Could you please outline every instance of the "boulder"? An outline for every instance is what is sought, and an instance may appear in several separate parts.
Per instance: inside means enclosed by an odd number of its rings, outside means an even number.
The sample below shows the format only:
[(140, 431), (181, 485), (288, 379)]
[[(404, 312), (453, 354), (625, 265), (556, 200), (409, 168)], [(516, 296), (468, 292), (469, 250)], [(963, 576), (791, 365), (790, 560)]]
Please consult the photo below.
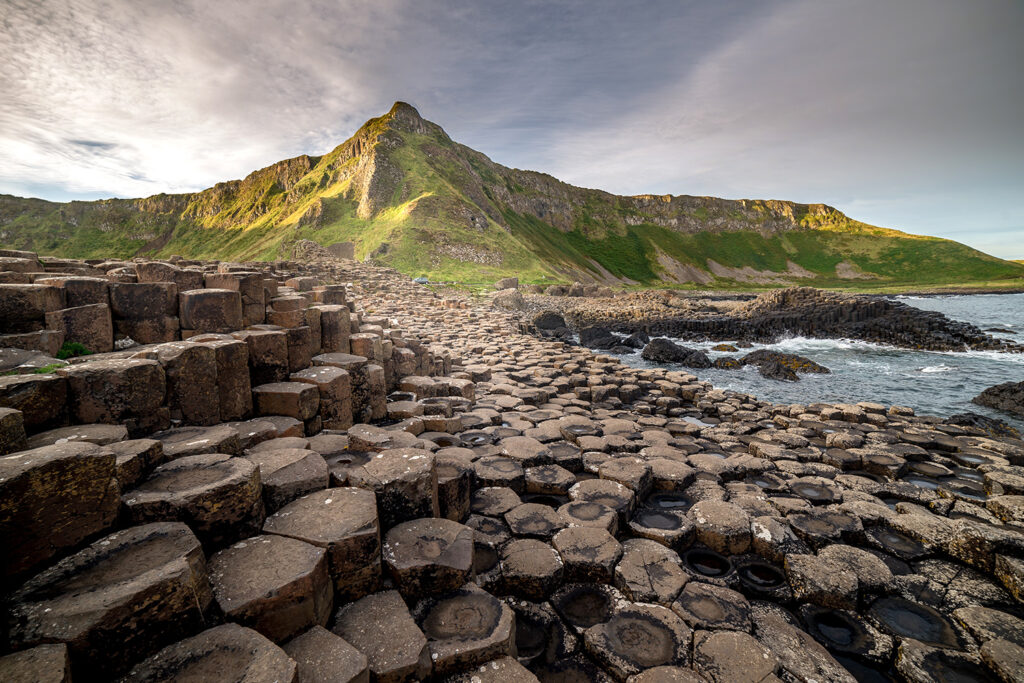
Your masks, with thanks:
[(583, 346), (594, 349), (609, 349), (621, 345), (622, 340), (603, 327), (587, 327), (579, 329), (579, 343)]
[(642, 358), (648, 361), (673, 363), (692, 368), (708, 368), (713, 365), (707, 355), (701, 351), (686, 348), (678, 345), (666, 338), (660, 337), (651, 340), (643, 349), (641, 353)]

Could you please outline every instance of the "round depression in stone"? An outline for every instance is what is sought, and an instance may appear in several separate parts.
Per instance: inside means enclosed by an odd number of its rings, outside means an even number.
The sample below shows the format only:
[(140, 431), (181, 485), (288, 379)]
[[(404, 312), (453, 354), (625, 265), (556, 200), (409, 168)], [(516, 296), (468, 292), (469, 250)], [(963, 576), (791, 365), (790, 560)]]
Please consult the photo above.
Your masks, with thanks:
[(436, 600), (422, 617), (421, 628), (429, 640), (467, 639), (479, 639), (488, 637), (497, 627), (502, 614), (502, 604), (498, 599), (483, 591), (461, 591)]
[(877, 599), (869, 608), (869, 616), (890, 633), (903, 638), (911, 638), (936, 647), (959, 649), (961, 645), (954, 629), (942, 614), (928, 606), (895, 596)]

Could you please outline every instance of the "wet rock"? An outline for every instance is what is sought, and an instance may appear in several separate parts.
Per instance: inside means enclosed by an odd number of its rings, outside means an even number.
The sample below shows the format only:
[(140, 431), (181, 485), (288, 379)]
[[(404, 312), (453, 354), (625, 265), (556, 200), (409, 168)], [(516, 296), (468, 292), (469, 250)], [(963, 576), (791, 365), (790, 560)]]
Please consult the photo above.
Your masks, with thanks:
[(131, 528), (109, 535), (32, 578), (11, 596), (11, 643), (20, 648), (53, 641), (66, 642), (75, 667), (106, 676), (115, 675), (167, 644), (199, 628), (212, 599), (203, 552), (194, 534), (182, 523), (156, 523)]
[(292, 502), (267, 518), (263, 528), (264, 532), (294, 538), (326, 549), (336, 594), (342, 598), (352, 599), (364, 596), (378, 587), (381, 575), (381, 549), (376, 502), (372, 492), (355, 488), (332, 488), (309, 494)]
[(882, 630), (900, 638), (916, 640), (933, 647), (959, 649), (961, 644), (955, 630), (948, 620), (936, 610), (928, 606), (896, 596), (879, 598), (869, 607), (868, 615)]
[(519, 662), (535, 669), (545, 664), (549, 665), (569, 657), (578, 648), (578, 638), (548, 603), (537, 603), (510, 597), (505, 601), (515, 614), (515, 634), (516, 656)]
[(986, 389), (977, 396), (972, 399), (974, 403), (1013, 414), (1024, 416), (1024, 382), (1006, 382)]
[(656, 362), (673, 363), (692, 368), (708, 368), (713, 365), (705, 353), (680, 346), (668, 339), (660, 337), (651, 340), (642, 350), (641, 355), (643, 359)]
[(262, 523), (264, 515), (259, 470), (252, 462), (225, 454), (209, 454), (183, 457), (160, 466), (141, 484), (121, 495), (126, 517), (134, 524), (156, 521), (181, 521), (187, 523), (208, 548), (222, 547), (257, 531)]
[[(876, 666), (886, 666), (890, 661), (893, 651), (893, 638), (882, 633), (854, 612), (820, 607), (811, 605), (803, 605), (799, 612), (806, 629), (820, 644), (835, 653), (867, 661)], [(773, 629), (761, 629), (778, 631), (777, 624)]]
[(984, 671), (978, 658), (965, 653), (934, 648), (924, 643), (909, 638), (902, 641), (896, 659), (895, 668), (902, 678), (911, 683), (930, 683), (934, 681), (964, 681), (984, 683), (994, 681)]
[(314, 681), (328, 681), (339, 683), (369, 683), (368, 659), (361, 652), (340, 637), (320, 626), (315, 626), (283, 645), (284, 652), (296, 662), (299, 682)]
[(512, 609), (503, 602), (473, 584), (467, 584), (457, 590), (437, 597), (424, 599), (417, 604), (413, 615), (427, 639), (435, 675), (454, 673), (499, 657), (515, 654), (515, 621)]
[(255, 631), (235, 624), (223, 624), (167, 647), (135, 667), (123, 680), (133, 683), (179, 680), (209, 680), (211, 676), (226, 680), (243, 680), (247, 683), (298, 683), (297, 665), (285, 652)]
[(409, 598), (451, 591), (463, 585), (472, 574), (474, 563), (473, 529), (448, 519), (424, 518), (402, 523), (388, 531), (384, 541), (383, 559), (396, 586), (403, 595)]
[(599, 327), (588, 327), (579, 329), (579, 343), (583, 346), (593, 349), (610, 349), (620, 345), (620, 339), (614, 335), (607, 329)]
[(325, 549), (284, 536), (264, 535), (246, 539), (210, 557), (209, 570), (215, 599), (226, 618), (252, 628), (275, 642), (283, 641), (315, 625), (325, 625), (330, 615), (333, 593)]
[(584, 637), (587, 652), (620, 680), (649, 668), (668, 665), (675, 666), (688, 666), (692, 632), (680, 618), (668, 609), (660, 606), (635, 603), (618, 611), (607, 622), (594, 625), (586, 630)]
[(750, 631), (751, 625), (749, 604), (743, 595), (730, 589), (696, 581), (690, 581), (683, 589), (671, 606), (672, 610), (682, 618), (694, 630), (725, 630)]
[(0, 679), (12, 683), (71, 683), (71, 666), (67, 646), (61, 643), (42, 645), (0, 657)]
[(366, 656), (372, 678), (376, 681), (399, 682), (421, 680), (429, 675), (432, 667), (430, 650), (426, 638), (412, 617), (406, 605), (397, 591), (386, 591), (366, 596), (355, 602), (342, 606), (337, 612), (331, 630), (356, 648)]
[(500, 549), (500, 566), (506, 588), (514, 595), (532, 600), (543, 600), (557, 587), (563, 576), (564, 564), (559, 554), (554, 548), (540, 540), (532, 539), (512, 540)]

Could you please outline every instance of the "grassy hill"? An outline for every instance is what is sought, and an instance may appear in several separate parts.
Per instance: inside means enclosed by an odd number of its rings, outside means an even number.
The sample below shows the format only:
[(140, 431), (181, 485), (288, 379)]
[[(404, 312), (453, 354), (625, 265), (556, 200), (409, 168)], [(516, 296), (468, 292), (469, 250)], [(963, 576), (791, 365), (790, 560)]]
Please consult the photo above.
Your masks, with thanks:
[(1024, 265), (995, 258), (950, 240), (912, 235), (860, 223), (825, 205), (769, 200), (727, 200), (709, 197), (644, 195), (628, 197), (567, 185), (546, 174), (507, 168), (456, 142), (406, 104), (398, 102), (387, 115), (368, 121), (354, 136), (324, 156), (298, 156), (195, 194), (159, 195), (143, 199), (58, 203), (0, 195), (0, 245), (62, 256), (92, 258), (171, 255), (238, 260), (287, 259), (296, 240), (307, 239), (326, 245), (341, 241), (355, 242), (357, 258), (373, 258), (413, 275), (477, 283), (515, 274), (524, 282), (552, 283), (579, 280), (631, 285), (753, 287), (795, 283), (857, 288), (957, 285), (1024, 285)]

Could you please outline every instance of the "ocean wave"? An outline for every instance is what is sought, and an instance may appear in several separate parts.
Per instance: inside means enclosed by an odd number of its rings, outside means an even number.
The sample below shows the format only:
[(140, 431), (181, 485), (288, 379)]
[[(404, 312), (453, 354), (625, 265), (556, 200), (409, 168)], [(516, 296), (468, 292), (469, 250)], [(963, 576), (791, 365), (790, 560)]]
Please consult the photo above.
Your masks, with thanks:
[(933, 366), (926, 366), (918, 369), (920, 372), (927, 373), (941, 373), (950, 372), (958, 370), (958, 367), (946, 365), (944, 364)]

